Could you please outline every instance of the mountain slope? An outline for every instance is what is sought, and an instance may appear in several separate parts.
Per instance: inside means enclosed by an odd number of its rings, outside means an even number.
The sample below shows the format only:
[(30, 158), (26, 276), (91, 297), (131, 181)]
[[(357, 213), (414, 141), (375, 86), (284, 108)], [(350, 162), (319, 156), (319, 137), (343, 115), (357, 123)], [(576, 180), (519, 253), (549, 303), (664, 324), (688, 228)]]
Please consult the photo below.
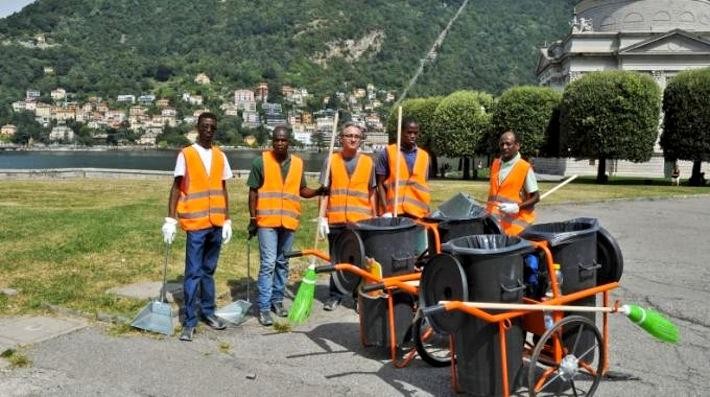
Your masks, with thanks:
[[(252, 86), (264, 78), (274, 85), (284, 83), (306, 87), (317, 94), (325, 95), (333, 91), (373, 83), (379, 88), (401, 91), (438, 35), (464, 0), (403, 0), (274, 0), (267, 2), (248, 0), (39, 0), (19, 13), (0, 21), (0, 106), (16, 99), (30, 87), (46, 92), (58, 86), (83, 95), (97, 94), (104, 96), (152, 91), (169, 97), (186, 89), (205, 91), (206, 95), (226, 95), (235, 88)], [(424, 73), (409, 95), (445, 94), (455, 89), (470, 88), (498, 92), (511, 84), (534, 83), (535, 47), (545, 40), (559, 37), (568, 29), (567, 21), (575, 1), (517, 0), (472, 0), (451, 29), (435, 60), (427, 65)], [(208, 88), (195, 86), (191, 79), (199, 72), (207, 73), (215, 84)], [(53, 66), (54, 75), (44, 75), (43, 66)], [(37, 40), (37, 34), (44, 34), (45, 44)]]

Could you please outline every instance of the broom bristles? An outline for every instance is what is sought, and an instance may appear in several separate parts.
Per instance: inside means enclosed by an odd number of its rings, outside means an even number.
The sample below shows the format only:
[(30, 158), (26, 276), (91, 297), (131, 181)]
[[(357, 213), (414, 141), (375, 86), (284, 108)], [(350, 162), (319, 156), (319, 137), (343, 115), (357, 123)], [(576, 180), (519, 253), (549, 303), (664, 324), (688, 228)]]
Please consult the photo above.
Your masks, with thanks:
[(302, 280), (293, 303), (289, 311), (288, 319), (291, 323), (300, 324), (304, 322), (309, 318), (315, 296), (315, 286), (317, 277), (314, 266), (309, 266)]
[(652, 309), (645, 309), (635, 305), (625, 305), (622, 309), (629, 319), (643, 329), (656, 338), (664, 342), (677, 343), (679, 339), (678, 327), (660, 313)]

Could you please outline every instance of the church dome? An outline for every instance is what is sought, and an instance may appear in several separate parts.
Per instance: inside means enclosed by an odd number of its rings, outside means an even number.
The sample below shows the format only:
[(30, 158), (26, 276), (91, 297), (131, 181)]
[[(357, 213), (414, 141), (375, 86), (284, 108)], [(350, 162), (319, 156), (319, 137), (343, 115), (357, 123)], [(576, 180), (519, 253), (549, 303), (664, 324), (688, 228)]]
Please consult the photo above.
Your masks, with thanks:
[(675, 29), (705, 32), (710, 31), (710, 0), (581, 0), (575, 8), (577, 18), (591, 21), (592, 31), (620, 32), (664, 32)]

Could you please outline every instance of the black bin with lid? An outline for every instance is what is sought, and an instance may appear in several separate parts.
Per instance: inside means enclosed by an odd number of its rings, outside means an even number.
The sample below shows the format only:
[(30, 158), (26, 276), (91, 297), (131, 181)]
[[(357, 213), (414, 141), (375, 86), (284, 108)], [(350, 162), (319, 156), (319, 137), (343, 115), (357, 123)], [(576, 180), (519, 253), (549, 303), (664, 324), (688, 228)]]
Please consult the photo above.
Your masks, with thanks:
[[(563, 277), (561, 292), (565, 295), (596, 286), (597, 270), (601, 267), (597, 261), (597, 234), (600, 227), (597, 219), (584, 217), (558, 222), (532, 225), (522, 233), (521, 237), (535, 241), (548, 241), (554, 262), (559, 264)], [(591, 347), (595, 340), (591, 330), (580, 337), (580, 346), (586, 346)], [(569, 304), (573, 305), (596, 306), (596, 296), (591, 296)], [(588, 313), (572, 313), (589, 318), (593, 323), (596, 318), (595, 312)], [(569, 347), (573, 346), (574, 341), (564, 336), (568, 331), (564, 330), (563, 334), (564, 344)], [(543, 284), (547, 284), (546, 280)]]
[(366, 258), (374, 258), (381, 265), (383, 277), (405, 274), (414, 272), (415, 263), (417, 259), (427, 248), (426, 233), (423, 226), (416, 223), (413, 219), (405, 217), (397, 217), (393, 218), (373, 218), (357, 222), (348, 226), (358, 234), (362, 242)]
[[(535, 250), (529, 242), (518, 237), (502, 235), (474, 235), (454, 239), (443, 245), (442, 250), (453, 255), (459, 262), (465, 274), (469, 301), (488, 302), (521, 303), (525, 288), (523, 281), (523, 256)], [(466, 315), (462, 320), (460, 328), (454, 332), (457, 358), (457, 377), (460, 389), (468, 394), (478, 396), (496, 396), (505, 394), (502, 388), (501, 352), (499, 346), (499, 327), (497, 323), (489, 323), (474, 316)], [(515, 379), (522, 366), (522, 355), (524, 344), (524, 334), (521, 318), (512, 319), (510, 328), (506, 332), (508, 383), (512, 391), (515, 387)]]

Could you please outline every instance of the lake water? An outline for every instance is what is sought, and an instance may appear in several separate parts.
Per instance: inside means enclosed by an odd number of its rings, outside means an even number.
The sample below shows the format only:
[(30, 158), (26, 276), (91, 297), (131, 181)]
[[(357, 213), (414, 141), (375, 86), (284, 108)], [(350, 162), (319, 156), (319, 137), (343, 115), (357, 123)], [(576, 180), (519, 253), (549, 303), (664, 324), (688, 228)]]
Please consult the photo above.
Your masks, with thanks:
[[(156, 170), (170, 171), (174, 169), (175, 160), (179, 150), (140, 150), (138, 151), (0, 151), (0, 169), (37, 169), (60, 168), (102, 168)], [(232, 169), (247, 170), (251, 168), (251, 163), (255, 157), (260, 155), (261, 150), (243, 150), (239, 151), (225, 151)], [(297, 154), (303, 159), (306, 170), (315, 172), (321, 169), (326, 153), (303, 152)]]

